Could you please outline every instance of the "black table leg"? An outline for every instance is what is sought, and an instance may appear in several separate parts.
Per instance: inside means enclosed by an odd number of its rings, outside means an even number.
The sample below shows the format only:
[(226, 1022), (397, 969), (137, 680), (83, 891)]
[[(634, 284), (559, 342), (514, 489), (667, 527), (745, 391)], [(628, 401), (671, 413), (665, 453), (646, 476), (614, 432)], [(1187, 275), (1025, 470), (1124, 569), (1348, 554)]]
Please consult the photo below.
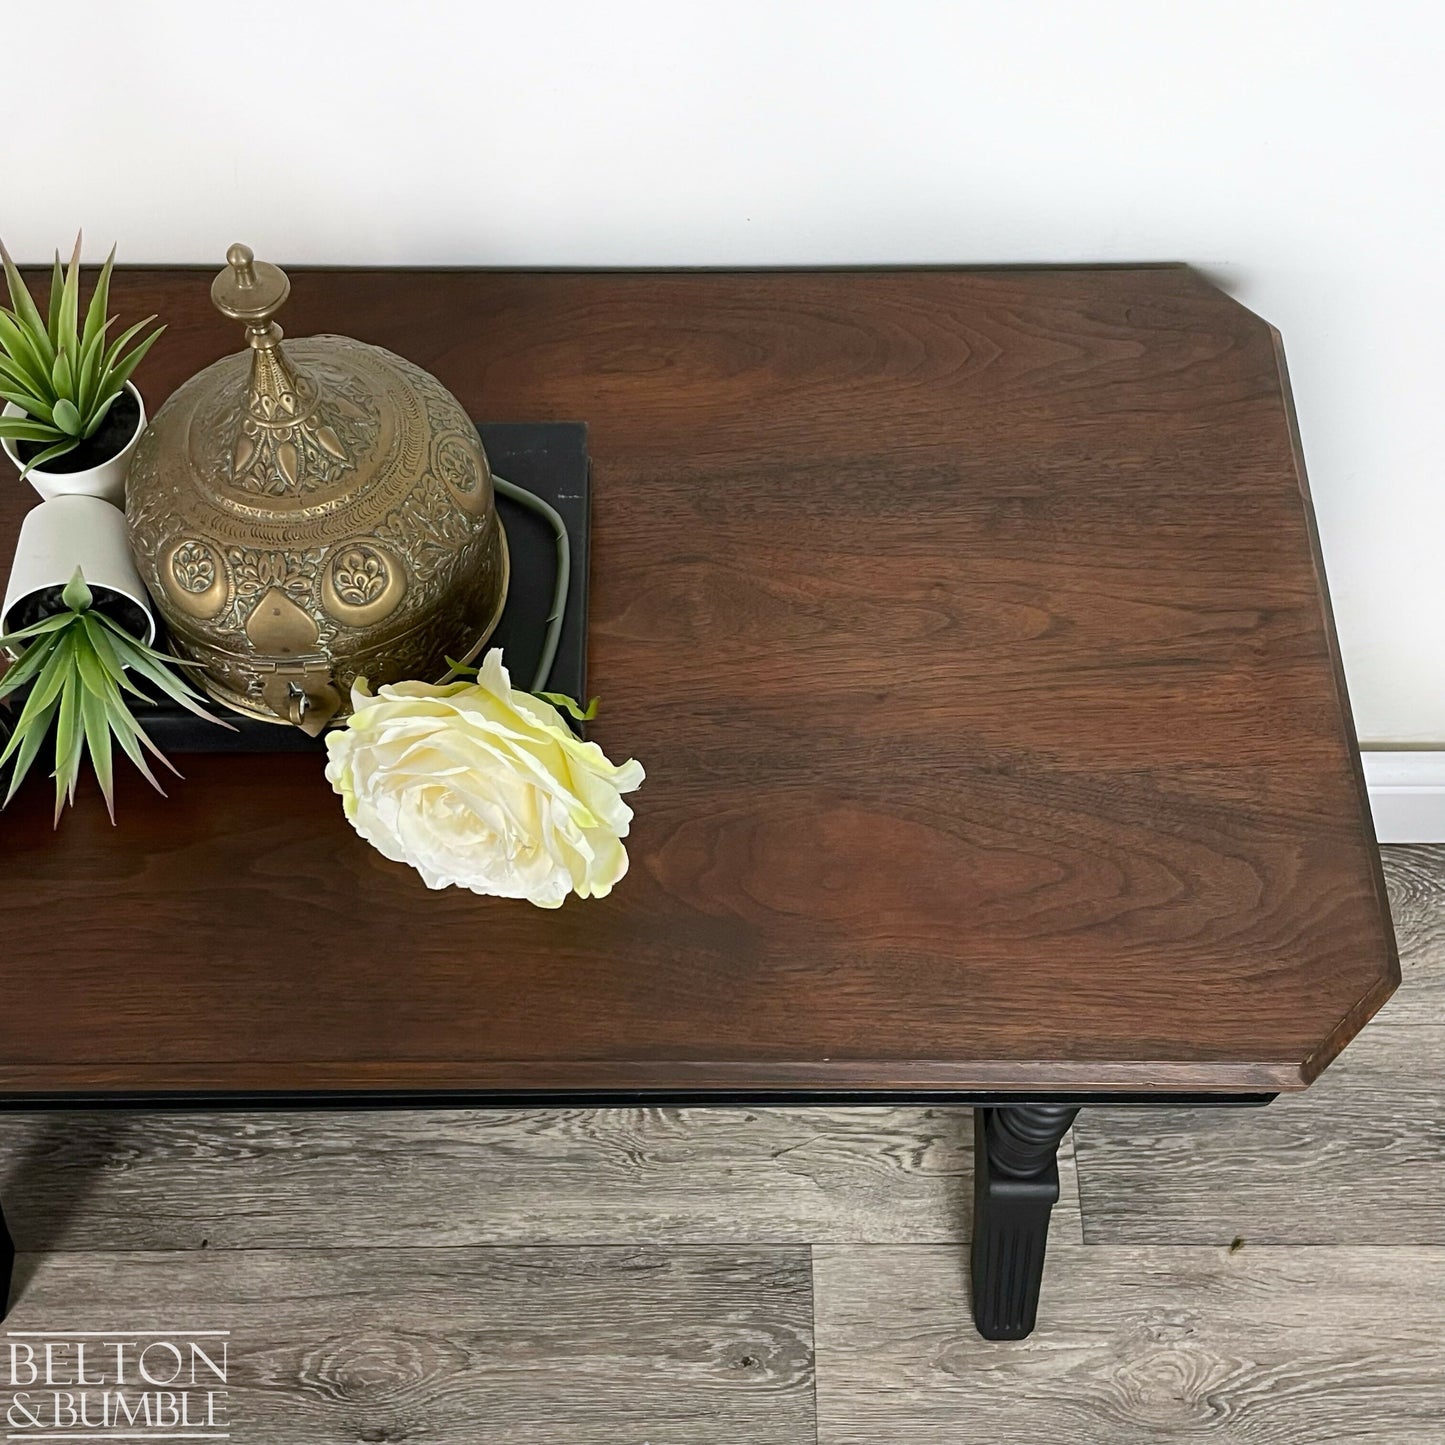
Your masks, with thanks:
[(1078, 1108), (1044, 1103), (979, 1109), (975, 1111), (975, 1179), (971, 1282), (974, 1322), (982, 1337), (994, 1340), (1022, 1339), (1035, 1329), (1050, 1215), (1060, 1191), (1056, 1156), (1058, 1146), (1078, 1112)]
[(4, 1218), (3, 1208), (0, 1208), (0, 1321), (5, 1317), (9, 1309), (9, 1299), (15, 1249)]

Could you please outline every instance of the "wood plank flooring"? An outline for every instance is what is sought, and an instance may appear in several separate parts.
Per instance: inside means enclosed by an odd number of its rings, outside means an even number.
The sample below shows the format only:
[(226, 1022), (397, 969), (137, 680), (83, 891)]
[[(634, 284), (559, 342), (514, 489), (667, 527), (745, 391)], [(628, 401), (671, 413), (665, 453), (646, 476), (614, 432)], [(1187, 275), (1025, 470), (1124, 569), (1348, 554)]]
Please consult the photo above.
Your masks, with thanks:
[[(18, 1247), (25, 1249), (251, 1249), (488, 1244), (951, 1242), (966, 1237), (972, 1187), (972, 1123), (968, 1110), (864, 1109), (762, 1109), (303, 1112), (235, 1115), (76, 1113), (0, 1117), (0, 1195)], [(1070, 1149), (1061, 1169), (1060, 1222), (1068, 1237), (1083, 1240)]]
[(1445, 1434), (1442, 1363), (1445, 1335), (1445, 1250), (1279, 1248), (1237, 1251), (1192, 1247), (1058, 1247), (1052, 1251), (1044, 1327), (1027, 1341), (1001, 1345), (981, 1341), (955, 1303), (960, 1275), (955, 1255), (938, 1247), (853, 1249), (822, 1245), (815, 1252), (819, 1439), (834, 1445), (933, 1442), (1087, 1441), (1123, 1445), (1202, 1439), (1270, 1445), (1349, 1441), (1388, 1445), (1439, 1445)]
[(140, 1314), (175, 1328), (231, 1330), (228, 1413), (231, 1440), (262, 1445), (314, 1445), (317, 1441), (494, 1440), (612, 1445), (619, 1440), (702, 1442), (729, 1440), (792, 1445), (813, 1435), (812, 1328), (808, 1249), (800, 1247), (518, 1247), (504, 1249), (468, 1248), (204, 1252), (177, 1259), (169, 1254), (62, 1253), (40, 1260), (8, 1328), (37, 1329), (39, 1316), (68, 1330), (104, 1330)]
[(1394, 1002), (1311, 1091), (1259, 1111), (1085, 1111), (1066, 1150), (1039, 1331), (1027, 1342), (987, 1345), (971, 1331), (965, 1302), (971, 1123), (963, 1111), (915, 1109), (316, 1113), (233, 1115), (70, 1113), (0, 1116), (0, 1196), (22, 1252), (8, 1330), (229, 1328), (231, 1441), (258, 1445), (371, 1441), (815, 1445), (1045, 1440), (1123, 1445), (1203, 1439), (1259, 1445), (1445, 1445), (1445, 847), (1385, 850), (1406, 983)]

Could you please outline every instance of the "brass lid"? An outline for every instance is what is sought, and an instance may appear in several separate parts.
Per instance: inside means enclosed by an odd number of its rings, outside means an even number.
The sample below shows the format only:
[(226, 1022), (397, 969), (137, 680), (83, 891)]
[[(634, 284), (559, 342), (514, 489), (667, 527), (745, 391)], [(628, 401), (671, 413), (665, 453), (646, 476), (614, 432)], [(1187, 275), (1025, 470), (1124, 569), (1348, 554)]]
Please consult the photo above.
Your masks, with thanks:
[(133, 453), (126, 484), (128, 525), (137, 563), (179, 654), (201, 663), (200, 682), (215, 699), (244, 712), (295, 724), (314, 734), (348, 712), (351, 681), (364, 674), (372, 684), (445, 675), (448, 659), (475, 656), (497, 623), (507, 590), (507, 554), (487, 460), (467, 411), (434, 377), (391, 352), (347, 337), (326, 335), (286, 341), (273, 318), (291, 292), (286, 274), (235, 244), (211, 289), (219, 311), (246, 324), (247, 351), (218, 361), (182, 385), (156, 413)]

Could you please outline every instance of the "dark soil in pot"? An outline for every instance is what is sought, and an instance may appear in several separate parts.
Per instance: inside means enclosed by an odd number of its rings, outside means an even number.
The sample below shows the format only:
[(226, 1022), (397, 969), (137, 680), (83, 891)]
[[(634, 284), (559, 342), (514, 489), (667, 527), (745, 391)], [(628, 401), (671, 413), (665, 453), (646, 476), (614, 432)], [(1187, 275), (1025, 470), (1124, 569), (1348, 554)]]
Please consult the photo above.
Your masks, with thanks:
[[(109, 461), (125, 448), (135, 433), (140, 419), (140, 404), (132, 392), (125, 390), (118, 395), (95, 434), (79, 443), (75, 449), (44, 464), (41, 470), (53, 474), (70, 474), (88, 470)], [(48, 447), (48, 443), (20, 441), (13, 444), (22, 464), (27, 464)]]
[[(148, 631), (147, 615), (134, 601), (104, 586), (89, 584), (93, 595), (93, 609), (104, 614), (137, 640), (144, 641)], [(51, 586), (18, 600), (6, 618), (6, 630), (18, 631), (47, 617), (67, 610), (62, 596), (63, 586)]]

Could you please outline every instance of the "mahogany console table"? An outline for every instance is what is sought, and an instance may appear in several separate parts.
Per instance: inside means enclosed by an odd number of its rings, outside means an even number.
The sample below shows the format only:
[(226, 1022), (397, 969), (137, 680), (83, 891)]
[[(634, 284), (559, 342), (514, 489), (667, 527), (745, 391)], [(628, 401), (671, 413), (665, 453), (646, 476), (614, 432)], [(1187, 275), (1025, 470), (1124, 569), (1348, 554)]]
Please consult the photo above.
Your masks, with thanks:
[[(1081, 1103), (1256, 1102), (1308, 1085), (1389, 995), (1399, 975), (1276, 333), (1183, 265), (1108, 268), (614, 273), (294, 270), (287, 331), (343, 330), (415, 358), (487, 420), (587, 420), (595, 469), (590, 676), (605, 705), (594, 734), (612, 754), (644, 760), (629, 876), (610, 898), (549, 911), (425, 887), (354, 837), (313, 756), (191, 756), (168, 801), (124, 779), (115, 829), (91, 795), (53, 832), (43, 770), (0, 819), (0, 1092), (7, 1107), (431, 1103), (933, 1101), (978, 1107), (974, 1318), (988, 1337), (1020, 1337), (1033, 1327), (1058, 1142)], [(208, 302), (209, 270), (138, 270), (116, 277), (117, 310), (170, 323), (140, 379), (152, 404), (237, 340)], [(0, 491), (0, 558), (31, 496), (12, 476)]]

